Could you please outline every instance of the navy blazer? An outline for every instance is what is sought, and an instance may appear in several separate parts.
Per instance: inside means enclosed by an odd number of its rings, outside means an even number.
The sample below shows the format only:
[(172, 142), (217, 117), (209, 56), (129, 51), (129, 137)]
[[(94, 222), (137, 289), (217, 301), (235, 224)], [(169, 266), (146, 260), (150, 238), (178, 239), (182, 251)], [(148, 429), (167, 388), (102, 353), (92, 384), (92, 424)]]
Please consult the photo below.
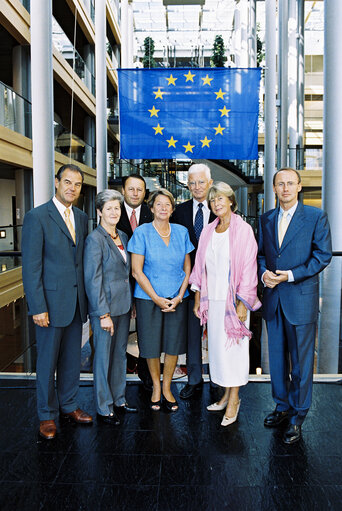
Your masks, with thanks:
[(93, 232), (89, 234), (85, 242), (84, 257), (84, 276), (85, 286), (89, 304), (89, 316), (101, 316), (109, 312), (113, 316), (118, 316), (126, 313), (130, 310), (132, 301), (131, 288), (129, 281), (130, 269), (130, 255), (127, 251), (128, 236), (123, 232), (118, 230), (127, 258), (126, 263), (107, 231), (100, 224)]
[(278, 220), (279, 208), (271, 210), (261, 216), (259, 222), (258, 263), (259, 267), (258, 271), (260, 280), (266, 269), (273, 271), (280, 270), (292, 270), (295, 282), (284, 282), (271, 289), (264, 286), (263, 295), (263, 317), (267, 320), (273, 319), (277, 306), (280, 301), (284, 313), (289, 322), (294, 325), (313, 323), (317, 320), (318, 310), (319, 284), (318, 274), (329, 264), (332, 256), (331, 238), (329, 225), (326, 213), (320, 209), (298, 203), (296, 210), (285, 234), (281, 247), (278, 242)]
[(49, 313), (50, 325), (56, 327), (64, 327), (72, 323), (78, 301), (82, 321), (85, 322), (87, 318), (87, 303), (83, 278), (83, 255), (84, 241), (88, 232), (88, 218), (86, 214), (77, 208), (73, 207), (75, 223), (76, 241), (75, 245), (64, 220), (52, 200), (27, 212), (24, 218), (22, 237), (22, 264), (23, 282), (30, 315), (35, 315), (45, 312)]
[[(127, 214), (127, 212), (124, 204), (122, 204), (121, 209), (121, 216), (119, 221), (116, 227), (126, 233), (129, 239), (132, 237), (133, 233)], [(142, 203), (141, 206), (140, 216), (138, 225), (141, 225), (145, 223), (152, 222), (152, 214), (149, 207), (144, 203)]]
[[(189, 232), (190, 240), (196, 249), (190, 253), (191, 263), (191, 267), (193, 267), (195, 262), (196, 253), (198, 245), (198, 241), (195, 232), (193, 222), (193, 198), (187, 201), (178, 205), (177, 206), (170, 220), (171, 222), (185, 226)], [(209, 223), (211, 223), (217, 217), (210, 210)]]

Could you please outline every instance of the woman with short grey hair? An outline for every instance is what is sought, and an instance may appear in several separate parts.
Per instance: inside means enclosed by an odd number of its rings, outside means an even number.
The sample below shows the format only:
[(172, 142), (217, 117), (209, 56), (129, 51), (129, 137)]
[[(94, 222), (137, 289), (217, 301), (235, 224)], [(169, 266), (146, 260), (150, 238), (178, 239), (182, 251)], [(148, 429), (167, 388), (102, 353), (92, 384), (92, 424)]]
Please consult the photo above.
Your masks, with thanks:
[(123, 201), (123, 197), (119, 191), (107, 189), (101, 192), (96, 196), (95, 203), (100, 220), (100, 225), (86, 238), (84, 253), (84, 267), (85, 287), (88, 298), (90, 319), (92, 327), (95, 352), (93, 365), (95, 397), (98, 421), (114, 425), (121, 423), (114, 411), (137, 412), (136, 408), (128, 406), (125, 396), (126, 384), (126, 351), (129, 331), (130, 313), (132, 299), (129, 279), (130, 273), (130, 256), (127, 250), (128, 236), (116, 228), (121, 215), (121, 205)]

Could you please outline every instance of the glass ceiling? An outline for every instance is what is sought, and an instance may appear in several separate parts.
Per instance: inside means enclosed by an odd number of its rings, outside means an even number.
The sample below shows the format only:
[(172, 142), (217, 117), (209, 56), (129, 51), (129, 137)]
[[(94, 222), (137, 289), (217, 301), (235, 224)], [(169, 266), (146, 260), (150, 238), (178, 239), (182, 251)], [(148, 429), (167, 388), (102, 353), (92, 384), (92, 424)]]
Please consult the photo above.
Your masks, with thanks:
[[(186, 5), (179, 1), (179, 5), (164, 5), (162, 0), (132, 0), (134, 22), (135, 54), (142, 52), (145, 37), (150, 36), (154, 41), (156, 51), (161, 50), (168, 46), (175, 46), (177, 50), (189, 51), (191, 48), (203, 45), (205, 49), (211, 49), (216, 35), (221, 34), (227, 47), (229, 47), (235, 9), (237, 2), (233, 0), (202, 0), (203, 6), (199, 0), (197, 5)], [(305, 43), (306, 54), (323, 54), (323, 12), (324, 2), (320, 0), (306, 0), (305, 5), (305, 28), (306, 32)], [(264, 39), (265, 13), (265, 1), (257, 0), (257, 21), (260, 25), (260, 39)], [(163, 2), (169, 4), (168, 0)]]

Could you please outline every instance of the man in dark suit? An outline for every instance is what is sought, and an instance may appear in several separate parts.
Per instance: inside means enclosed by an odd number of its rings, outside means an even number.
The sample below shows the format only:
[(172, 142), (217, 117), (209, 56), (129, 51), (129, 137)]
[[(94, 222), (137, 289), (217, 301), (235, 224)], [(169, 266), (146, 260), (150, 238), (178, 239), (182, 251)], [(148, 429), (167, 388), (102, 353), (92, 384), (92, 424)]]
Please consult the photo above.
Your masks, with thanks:
[[(136, 227), (138, 226), (152, 221), (152, 214), (149, 208), (144, 202), (146, 191), (146, 184), (144, 178), (138, 174), (130, 174), (132, 175), (123, 177), (122, 184), (122, 193), (124, 197), (124, 203), (122, 206), (122, 210), (121, 217), (116, 227), (126, 233), (129, 240), (131, 237)], [(148, 368), (146, 360), (139, 356), (137, 367), (138, 371), (138, 375), (147, 391), (152, 391), (152, 380)]]
[[(190, 254), (192, 268), (194, 265), (199, 236), (204, 226), (215, 219), (215, 215), (209, 210), (208, 204), (206, 199), (207, 193), (212, 182), (210, 170), (208, 166), (204, 164), (195, 164), (189, 167), (188, 176), (188, 186), (193, 198), (177, 206), (171, 220), (172, 222), (183, 225), (188, 229), (191, 241), (195, 248)], [(200, 324), (200, 320), (193, 314), (194, 300), (194, 294), (190, 289), (190, 298), (188, 302), (188, 325), (187, 348), (187, 368), (188, 382), (183, 388), (180, 393), (180, 397), (184, 399), (188, 399), (193, 396), (195, 392), (201, 388), (203, 383), (202, 376), (202, 348), (201, 344), (202, 330)]]
[[(83, 424), (92, 423), (92, 417), (78, 408), (77, 403), (80, 369), (81, 353), (82, 324), (87, 318), (87, 305), (83, 277), (83, 253), (84, 241), (87, 235), (87, 215), (71, 205), (79, 197), (83, 181), (83, 174), (77, 166), (69, 164), (61, 167), (57, 173), (55, 181), (56, 194), (51, 201), (29, 211), (25, 216), (22, 235), (22, 262), (23, 282), (30, 314), (36, 326), (37, 356), (37, 404), (40, 423), (39, 434), (46, 439), (53, 439), (56, 434), (55, 420), (60, 412), (61, 419)], [(57, 383), (55, 392), (54, 375), (57, 369)]]
[(303, 205), (298, 202), (298, 194), (301, 189), (301, 176), (296, 170), (289, 168), (282, 168), (274, 175), (273, 186), (279, 201), (279, 207), (267, 212), (260, 217), (259, 232), (259, 276), (264, 284), (263, 305), (263, 316), (267, 323), (270, 369), (273, 398), (276, 404), (275, 410), (266, 417), (263, 424), (267, 427), (276, 427), (286, 420), (290, 421), (282, 439), (287, 444), (293, 444), (301, 438), (301, 427), (311, 403), (312, 393), (315, 338), (319, 304), (319, 282), (318, 275), (329, 263), (332, 257), (330, 230), (326, 213), (320, 209)]

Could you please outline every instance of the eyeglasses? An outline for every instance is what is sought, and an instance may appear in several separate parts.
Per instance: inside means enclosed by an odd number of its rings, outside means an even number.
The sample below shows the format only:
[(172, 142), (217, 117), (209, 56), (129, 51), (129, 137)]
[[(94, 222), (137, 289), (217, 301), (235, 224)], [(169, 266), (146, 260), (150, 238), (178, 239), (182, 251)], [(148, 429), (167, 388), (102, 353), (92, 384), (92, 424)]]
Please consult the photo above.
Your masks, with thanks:
[(289, 188), (296, 186), (300, 183), (298, 182), (294, 182), (290, 181), (285, 183), (284, 182), (280, 182), (276, 184), (275, 183), (275, 187), (280, 188), (284, 188), (285, 186)]
[(206, 185), (206, 181), (202, 180), (198, 180), (200, 181), (191, 181), (188, 183), (189, 187), (193, 187), (197, 185), (201, 186), (205, 186)]

